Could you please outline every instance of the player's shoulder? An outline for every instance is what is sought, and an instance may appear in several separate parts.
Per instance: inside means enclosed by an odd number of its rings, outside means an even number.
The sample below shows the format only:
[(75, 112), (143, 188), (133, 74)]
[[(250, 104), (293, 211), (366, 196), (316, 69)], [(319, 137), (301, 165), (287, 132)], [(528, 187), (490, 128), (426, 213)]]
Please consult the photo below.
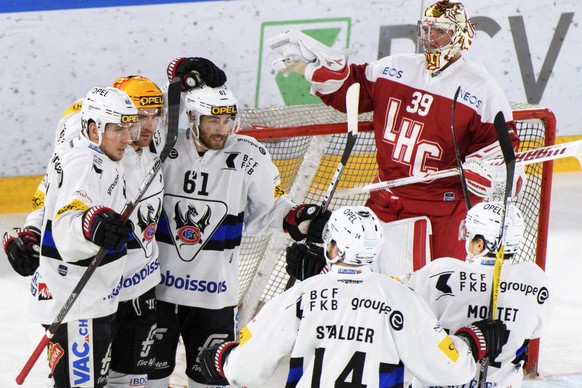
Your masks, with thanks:
[(235, 134), (230, 136), (227, 142), (226, 147), (236, 149), (247, 153), (260, 155), (264, 156), (268, 156), (268, 151), (266, 148), (261, 142), (254, 138), (249, 136), (239, 134)]
[(426, 265), (421, 269), (419, 271), (435, 272), (445, 270), (455, 270), (459, 268), (471, 268), (474, 266), (471, 264), (466, 262), (466, 261), (450, 257), (441, 257), (436, 259), (435, 259)]
[(547, 279), (548, 277), (546, 273), (536, 264), (532, 262), (527, 262), (523, 262), (513, 263), (506, 267), (511, 269), (511, 271), (521, 276), (525, 279), (532, 279), (535, 277), (539, 279)]
[(378, 71), (385, 72), (389, 75), (398, 75), (399, 79), (403, 74), (408, 71), (414, 71), (415, 68), (424, 67), (424, 56), (420, 54), (398, 54), (396, 55), (387, 56), (370, 63), (369, 66)]

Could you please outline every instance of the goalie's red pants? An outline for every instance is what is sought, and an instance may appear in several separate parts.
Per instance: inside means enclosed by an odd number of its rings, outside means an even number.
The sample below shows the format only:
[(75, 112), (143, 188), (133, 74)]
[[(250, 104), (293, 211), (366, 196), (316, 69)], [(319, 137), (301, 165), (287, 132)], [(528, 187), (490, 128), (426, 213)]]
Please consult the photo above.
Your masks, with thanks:
[[(458, 239), (458, 230), (460, 222), (465, 218), (467, 210), (464, 200), (444, 201), (432, 201), (401, 198), (394, 200), (390, 192), (383, 190), (378, 190), (371, 193), (366, 205), (372, 209), (383, 222), (390, 222), (413, 217), (426, 216), (431, 221), (432, 229), (432, 259), (443, 257), (451, 257), (464, 260), (466, 256), (465, 241)], [(471, 204), (480, 202), (479, 198), (471, 195)]]

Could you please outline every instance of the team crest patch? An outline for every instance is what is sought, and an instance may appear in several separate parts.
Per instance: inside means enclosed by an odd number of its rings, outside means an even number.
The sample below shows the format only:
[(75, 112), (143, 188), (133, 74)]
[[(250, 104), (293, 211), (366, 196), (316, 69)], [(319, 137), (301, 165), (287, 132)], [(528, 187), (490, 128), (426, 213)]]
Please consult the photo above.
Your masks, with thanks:
[(179, 248), (177, 252), (181, 259), (185, 261), (192, 261), (198, 253), (210, 239), (227, 215), (227, 207), (225, 202), (204, 200), (195, 200), (184, 198), (167, 196), (166, 200), (173, 204), (174, 212), (173, 217), (168, 216), (168, 223), (173, 224), (170, 229), (177, 231), (172, 237), (175, 244)]
[(155, 233), (157, 229), (157, 224), (162, 208), (161, 200), (159, 198), (155, 206), (151, 202), (141, 205), (137, 210), (137, 225), (139, 229), (134, 231), (134, 235), (148, 258), (152, 256), (154, 247), (152, 242), (155, 236)]

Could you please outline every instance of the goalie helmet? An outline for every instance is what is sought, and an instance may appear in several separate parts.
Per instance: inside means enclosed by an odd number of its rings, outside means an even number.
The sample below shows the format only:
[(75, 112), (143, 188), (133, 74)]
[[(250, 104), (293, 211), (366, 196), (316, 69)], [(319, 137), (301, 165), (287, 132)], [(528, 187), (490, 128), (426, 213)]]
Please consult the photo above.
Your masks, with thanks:
[[(333, 212), (324, 229), (323, 236), (326, 260), (331, 264), (341, 261), (341, 262), (352, 265), (368, 265), (373, 263), (378, 255), (383, 242), (383, 229), (376, 215), (368, 208), (364, 206), (343, 206)], [(338, 254), (334, 259), (330, 259), (327, 252), (329, 245), (333, 240), (338, 248)]]
[[(424, 50), (426, 62), (426, 70), (433, 72), (437, 72), (441, 70), (458, 54), (462, 51), (467, 50), (471, 44), (475, 34), (474, 24), (469, 19), (465, 7), (460, 3), (453, 2), (449, 0), (441, 0), (426, 8), (422, 18), (418, 23), (418, 35), (422, 43)], [(438, 39), (443, 39), (445, 34), (449, 37), (447, 44)]]
[(113, 87), (125, 91), (132, 100), (135, 106), (139, 109), (145, 109), (150, 108), (159, 109), (160, 114), (161, 114), (164, 102), (162, 92), (155, 83), (148, 78), (138, 75), (131, 75), (127, 77), (120, 77), (114, 82)]
[(239, 128), (238, 110), (237, 99), (229, 87), (225, 84), (214, 88), (204, 85), (189, 90), (185, 95), (185, 103), (186, 109), (189, 119), (190, 127), (194, 134), (195, 140), (199, 141), (200, 116), (206, 116), (231, 115), (231, 127), (229, 133), (235, 133)]
[[(487, 255), (495, 255), (499, 242), (502, 226), (502, 216), (504, 204), (501, 202), (493, 201), (491, 202), (482, 202), (472, 207), (468, 212), (464, 220), (461, 224), (461, 234), (466, 238), (466, 249), (470, 259)], [(504, 237), (505, 237), (504, 255), (513, 255), (519, 250), (525, 229), (523, 218), (520, 211), (515, 205), (511, 204), (506, 214), (508, 221), (508, 227)], [(485, 241), (485, 249), (481, 254), (472, 256), (469, 252), (469, 244), (474, 237), (480, 235)]]
[(83, 101), (81, 109), (81, 116), (82, 130), (87, 136), (89, 120), (93, 120), (96, 124), (100, 139), (105, 130), (106, 124), (112, 123), (117, 125), (134, 127), (139, 128), (138, 123), (138, 111), (134, 104), (125, 92), (116, 88), (110, 87), (103, 88), (99, 87), (93, 87), (87, 94)]

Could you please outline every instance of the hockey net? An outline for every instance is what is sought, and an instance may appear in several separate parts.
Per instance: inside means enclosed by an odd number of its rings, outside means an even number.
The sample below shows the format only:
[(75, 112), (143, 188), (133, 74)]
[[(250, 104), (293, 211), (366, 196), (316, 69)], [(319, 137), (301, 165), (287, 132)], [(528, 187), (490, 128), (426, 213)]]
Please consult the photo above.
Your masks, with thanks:
[[(243, 130), (238, 133), (251, 136), (261, 141), (269, 151), (280, 172), (283, 189), (293, 197), (296, 202), (321, 203), (340, 159), (346, 140), (346, 115), (322, 104), (311, 105), (249, 109), (242, 111)], [(272, 297), (284, 291), (288, 278), (285, 268), (285, 248), (292, 242), (286, 234), (281, 233), (262, 237), (243, 236), (240, 264), (240, 321), (243, 325)], [(545, 260), (553, 162), (546, 162), (526, 166), (527, 184), (516, 204), (525, 216), (526, 232), (522, 249), (513, 260), (535, 262), (545, 270)], [(376, 153), (371, 114), (361, 114), (359, 118), (359, 132), (358, 139), (339, 183), (338, 189), (349, 188), (371, 182), (377, 174)], [(532, 149), (555, 144), (555, 117), (551, 111), (542, 107), (525, 104), (512, 104), (513, 114), (521, 140), (520, 151)], [(347, 198), (333, 197), (329, 207), (330, 211), (344, 205), (365, 204), (368, 194), (358, 194)], [(530, 347), (530, 373), (537, 370), (537, 342), (535, 350)]]

